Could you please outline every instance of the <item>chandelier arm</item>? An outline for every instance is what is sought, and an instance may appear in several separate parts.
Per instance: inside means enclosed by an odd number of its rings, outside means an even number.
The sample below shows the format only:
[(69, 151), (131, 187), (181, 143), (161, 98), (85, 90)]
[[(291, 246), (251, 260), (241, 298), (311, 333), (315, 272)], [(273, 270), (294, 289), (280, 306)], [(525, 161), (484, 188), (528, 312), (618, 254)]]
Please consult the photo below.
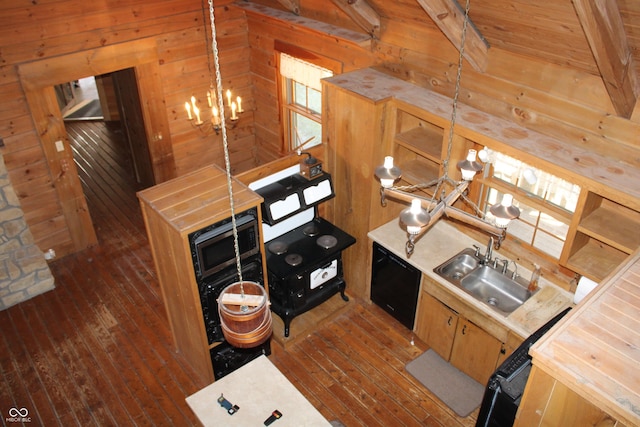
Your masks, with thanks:
[(475, 227), (481, 230), (498, 237), (504, 236), (507, 230), (499, 227), (483, 219), (468, 213), (452, 206), (447, 206), (445, 209), (445, 215), (449, 217)]

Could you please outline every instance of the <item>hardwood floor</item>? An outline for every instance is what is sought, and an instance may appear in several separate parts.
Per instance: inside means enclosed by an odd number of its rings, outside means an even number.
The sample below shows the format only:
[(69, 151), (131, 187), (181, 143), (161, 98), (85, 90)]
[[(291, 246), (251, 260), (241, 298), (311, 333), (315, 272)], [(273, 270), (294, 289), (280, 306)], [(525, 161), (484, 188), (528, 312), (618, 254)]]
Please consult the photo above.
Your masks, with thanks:
[[(100, 245), (50, 263), (56, 282), (56, 289), (0, 313), (0, 418), (4, 424), (9, 408), (28, 408), (31, 425), (62, 426), (156, 425), (181, 426), (198, 424), (184, 399), (205, 385), (174, 349), (135, 192), (137, 188), (122, 138), (117, 129), (101, 122), (74, 122), (67, 126)], [(404, 365), (427, 349), (418, 339), (412, 346), (410, 332), (375, 306), (352, 300), (350, 309), (286, 350), (274, 340), (270, 359), (328, 420), (340, 420), (345, 426), (474, 426), (477, 412), (462, 420), (435, 398), (405, 371)]]

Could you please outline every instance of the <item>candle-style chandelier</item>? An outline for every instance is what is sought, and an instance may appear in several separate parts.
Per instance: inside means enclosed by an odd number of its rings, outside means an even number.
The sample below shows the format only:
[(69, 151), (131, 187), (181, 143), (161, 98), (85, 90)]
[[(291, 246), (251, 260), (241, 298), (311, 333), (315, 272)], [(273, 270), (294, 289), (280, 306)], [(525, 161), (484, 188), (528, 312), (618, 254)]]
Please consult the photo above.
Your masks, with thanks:
[[(469, 184), (477, 173), (483, 169), (482, 164), (476, 160), (477, 152), (473, 149), (469, 150), (466, 159), (456, 163), (462, 175), (462, 181), (456, 182), (448, 176), (449, 163), (452, 147), (460, 84), (466, 32), (469, 19), (469, 0), (467, 0), (461, 38), (461, 43), (449, 131), (447, 155), (443, 162), (443, 176), (431, 182), (405, 186), (394, 186), (401, 176), (401, 169), (393, 165), (393, 157), (387, 155), (383, 165), (375, 169), (375, 175), (380, 182), (381, 204), (386, 207), (386, 197), (409, 203), (409, 207), (400, 212), (400, 222), (406, 229), (408, 237), (405, 248), (408, 258), (413, 252), (416, 241), (436, 222), (444, 215), (478, 228), (497, 237), (494, 242), (498, 249), (506, 235), (506, 228), (511, 220), (519, 217), (520, 211), (513, 203), (513, 195), (505, 194), (501, 203), (492, 205), (489, 212), (496, 218), (490, 222), (481, 210), (466, 197)], [(454, 203), (461, 198), (473, 207), (475, 214), (453, 207)], [(431, 187), (435, 187), (430, 198), (414, 193)], [(446, 195), (447, 187), (452, 187), (451, 191)]]
[[(226, 103), (218, 104), (213, 86), (206, 93), (209, 115), (198, 106), (198, 101), (195, 96), (191, 96), (190, 101), (185, 102), (185, 108), (188, 119), (192, 125), (204, 133), (209, 133), (212, 129), (216, 134), (220, 133), (222, 122), (221, 116), (224, 114), (231, 120), (227, 124), (228, 129), (234, 129), (239, 119), (239, 115), (243, 113), (242, 100), (239, 95), (234, 99), (230, 90), (225, 91)], [(209, 119), (202, 120), (207, 117)]]
[[(227, 89), (224, 93), (224, 102), (222, 102), (223, 91), (218, 89), (214, 81), (214, 73), (219, 66), (217, 42), (215, 39), (215, 30), (212, 31), (211, 48), (209, 50), (210, 40), (206, 30), (205, 32), (205, 45), (207, 53), (207, 62), (210, 80), (209, 89), (206, 93), (206, 107), (201, 107), (199, 101), (196, 96), (192, 95), (190, 99), (184, 103), (188, 119), (193, 126), (207, 135), (214, 133), (219, 136), (223, 125), (232, 130), (236, 126), (240, 116), (244, 111), (242, 103), (242, 98), (239, 96), (233, 96), (231, 90)], [(206, 23), (205, 9), (204, 0), (202, 0), (203, 23)], [(210, 16), (212, 16), (212, 1), (209, 1)], [(224, 118), (230, 119), (225, 123)], [(212, 65), (212, 55), (214, 60)], [(211, 26), (214, 27), (213, 21)], [(214, 65), (216, 70), (213, 69)]]

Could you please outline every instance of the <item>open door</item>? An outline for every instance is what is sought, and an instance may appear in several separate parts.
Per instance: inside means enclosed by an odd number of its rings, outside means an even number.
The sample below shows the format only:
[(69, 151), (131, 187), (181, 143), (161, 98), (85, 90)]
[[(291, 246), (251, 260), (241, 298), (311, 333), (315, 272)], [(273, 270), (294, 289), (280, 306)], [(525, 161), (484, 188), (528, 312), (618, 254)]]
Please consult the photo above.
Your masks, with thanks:
[(118, 106), (122, 125), (128, 140), (137, 182), (145, 188), (149, 187), (155, 184), (153, 169), (149, 150), (147, 134), (145, 129), (144, 120), (137, 83), (136, 74), (134, 68), (129, 68), (111, 73), (112, 78), (118, 102)]

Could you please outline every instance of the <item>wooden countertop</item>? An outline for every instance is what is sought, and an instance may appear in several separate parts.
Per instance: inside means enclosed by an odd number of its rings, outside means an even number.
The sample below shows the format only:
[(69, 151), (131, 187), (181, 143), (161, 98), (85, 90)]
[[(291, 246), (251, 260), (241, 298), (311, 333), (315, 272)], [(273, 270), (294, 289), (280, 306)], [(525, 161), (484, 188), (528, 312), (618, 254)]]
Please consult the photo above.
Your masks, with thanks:
[[(230, 201), (226, 171), (217, 165), (210, 165), (160, 184), (138, 192), (138, 198), (150, 206), (170, 224), (179, 231), (187, 233), (209, 225), (216, 220), (227, 218), (231, 215)], [(251, 190), (244, 184), (232, 177), (232, 184), (235, 213), (239, 213), (247, 206), (256, 206), (262, 202), (262, 197)]]
[(640, 425), (640, 320), (640, 251), (637, 251), (630, 259), (592, 292), (561, 322), (530, 349), (534, 364), (626, 426)]
[[(410, 258), (406, 257), (405, 250), (406, 234), (399, 224), (397, 218), (368, 233), (369, 238), (379, 243), (418, 269), (462, 300), (484, 314), (492, 320), (515, 332), (525, 338), (542, 326), (550, 319), (565, 308), (572, 305), (573, 295), (548, 281), (542, 277), (539, 283), (540, 290), (536, 293), (520, 307), (507, 316), (502, 315), (476, 299), (464, 291), (434, 273), (433, 269), (459, 252), (476, 244), (485, 250), (487, 242), (478, 242), (474, 240), (443, 220), (439, 221), (421, 237), (415, 245), (414, 252)], [(522, 265), (518, 265), (518, 272), (521, 276), (526, 278), (530, 277), (531, 271)], [(494, 251), (494, 256), (504, 258), (499, 251)]]

